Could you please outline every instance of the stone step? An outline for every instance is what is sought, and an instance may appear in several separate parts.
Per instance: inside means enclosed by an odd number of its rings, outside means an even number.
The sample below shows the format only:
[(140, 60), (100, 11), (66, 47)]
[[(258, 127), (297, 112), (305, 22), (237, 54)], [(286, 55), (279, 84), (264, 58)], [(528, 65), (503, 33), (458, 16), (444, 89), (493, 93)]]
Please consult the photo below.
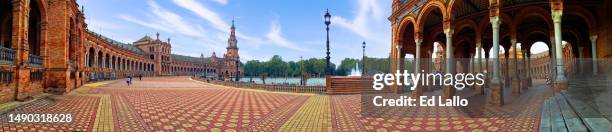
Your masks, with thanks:
[(547, 132), (552, 131), (551, 116), (551, 101), (548, 101), (551, 99), (548, 99), (544, 101), (542, 109), (542, 112), (540, 126), (540, 131), (543, 132)]
[(551, 122), (551, 127), (553, 132), (565, 132), (568, 130), (566, 126), (565, 121), (561, 112), (558, 102), (554, 98), (550, 98), (552, 99), (549, 99), (550, 105), (550, 107), (549, 105), (551, 112), (550, 110)]
[(575, 112), (573, 109), (564, 98), (563, 96), (557, 96), (555, 97), (554, 97), (558, 103), (564, 120), (567, 128), (569, 131), (576, 132), (583, 131), (587, 131), (587, 129), (580, 118)]
[(564, 93), (563, 97), (568, 101), (570, 106), (571, 106), (572, 110), (576, 111), (577, 114), (581, 119), (587, 128), (591, 131), (607, 131), (612, 130), (612, 122), (604, 116), (596, 109), (594, 108), (597, 106), (590, 105), (586, 102), (582, 100), (577, 99), (577, 97), (573, 97), (570, 95), (565, 95)]

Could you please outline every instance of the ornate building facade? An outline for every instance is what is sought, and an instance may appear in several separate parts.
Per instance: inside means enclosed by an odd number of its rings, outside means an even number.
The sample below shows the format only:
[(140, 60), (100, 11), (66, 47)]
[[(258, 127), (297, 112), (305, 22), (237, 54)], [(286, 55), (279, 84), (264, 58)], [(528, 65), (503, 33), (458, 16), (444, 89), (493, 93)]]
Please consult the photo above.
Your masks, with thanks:
[(212, 78), (239, 78), (242, 74), (242, 67), (239, 60), (237, 42), (235, 34), (235, 26), (232, 26), (226, 53), (223, 57), (217, 57), (214, 52), (209, 58), (202, 55), (198, 57), (185, 56), (172, 53), (172, 44), (169, 38), (165, 41), (161, 41), (159, 33), (153, 38), (146, 36), (132, 44), (116, 41), (91, 31), (87, 29), (87, 24), (82, 10), (75, 0), (2, 0), (0, 6), (0, 103), (12, 100), (26, 100), (32, 96), (43, 92), (58, 93), (65, 93), (77, 88), (86, 83), (92, 81), (115, 79), (138, 75), (151, 76), (174, 75), (189, 75), (206, 76)]
[[(509, 53), (509, 49), (516, 49), (519, 43), (523, 44), (522, 51), (530, 51), (531, 46), (536, 42), (545, 42), (550, 49), (551, 66), (550, 70), (554, 70), (553, 82), (555, 91), (567, 89), (566, 63), (564, 57), (576, 57), (582, 59), (569, 59), (583, 61), (578, 63), (588, 65), (583, 67), (582, 71), (586, 70), (595, 75), (608, 68), (607, 64), (599, 62), (596, 58), (608, 58), (612, 56), (612, 46), (608, 43), (612, 42), (612, 14), (609, 10), (612, 5), (612, 1), (601, 0), (459, 0), (393, 0), (391, 9), (392, 13), (389, 18), (392, 24), (392, 38), (391, 49), (392, 63), (391, 67), (392, 71), (403, 68), (402, 62), (408, 53), (417, 57), (415, 71), (431, 71), (427, 63), (418, 63), (429, 60), (423, 58), (431, 58), (435, 42), (442, 44), (447, 62), (443, 66), (447, 73), (453, 73), (459, 71), (467, 71), (465, 66), (456, 66), (464, 63), (460, 58), (464, 61), (472, 60), (464, 58), (482, 58), (475, 61), (489, 61), (485, 67), (492, 67), (488, 70), (480, 66), (475, 67), (476, 71), (489, 71), (487, 101), (494, 105), (503, 105), (503, 91), (505, 87), (512, 89), (512, 94), (519, 94), (531, 84), (531, 72), (521, 72), (520, 69), (530, 69), (531, 53), (526, 52), (521, 57), (515, 52), (505, 55), (506, 60), (499, 60), (501, 55), (485, 52), (485, 56), (480, 56), (482, 50), (497, 53), (502, 47)], [(443, 97), (448, 98), (455, 94), (454, 88), (448, 87), (443, 89)], [(509, 71), (508, 80), (503, 80), (501, 72), (504, 69), (517, 69), (517, 72)], [(476, 94), (485, 95), (484, 88), (475, 87)], [(413, 95), (418, 96), (422, 95), (423, 88), (417, 88)], [(399, 93), (402, 89), (393, 85), (392, 90)], [(565, 48), (562, 45), (563, 40), (567, 42), (570, 48)], [(501, 67), (499, 63), (506, 64), (506, 68)], [(566, 49), (573, 52), (563, 52)]]

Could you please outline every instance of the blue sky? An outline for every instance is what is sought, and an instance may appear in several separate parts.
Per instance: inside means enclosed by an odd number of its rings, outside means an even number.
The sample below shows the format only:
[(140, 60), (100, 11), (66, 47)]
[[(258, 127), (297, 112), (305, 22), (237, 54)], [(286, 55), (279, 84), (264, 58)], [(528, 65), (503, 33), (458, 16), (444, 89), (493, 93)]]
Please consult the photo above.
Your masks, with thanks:
[(243, 61), (254, 60), (267, 60), (274, 55), (280, 55), (286, 60), (299, 60), (300, 55), (306, 58), (323, 58), (325, 54), (325, 26), (323, 22), (324, 9), (329, 8), (333, 18), (330, 32), (332, 53), (332, 61), (337, 64), (344, 58), (361, 58), (361, 41), (366, 41), (368, 45), (366, 53), (368, 56), (381, 57), (387, 57), (390, 51), (391, 27), (387, 18), (390, 13), (391, 0), (268, 0), (264, 1), (248, 0), (78, 0), (80, 5), (84, 5), (86, 18), (89, 29), (122, 42), (131, 43), (146, 35), (154, 37), (156, 32), (160, 32), (162, 40), (166, 40), (170, 36), (173, 49), (172, 53), (193, 56), (198, 56), (202, 53), (209, 57), (214, 50), (219, 55), (225, 53), (231, 20), (235, 18), (237, 27), (239, 52)]

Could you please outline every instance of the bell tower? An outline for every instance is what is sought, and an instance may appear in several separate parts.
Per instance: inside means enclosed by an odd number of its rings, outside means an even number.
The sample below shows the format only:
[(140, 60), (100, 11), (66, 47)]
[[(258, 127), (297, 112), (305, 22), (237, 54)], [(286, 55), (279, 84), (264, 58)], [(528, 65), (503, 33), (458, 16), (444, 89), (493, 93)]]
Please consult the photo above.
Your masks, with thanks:
[(226, 59), (234, 60), (238, 60), (239, 58), (238, 50), (239, 50), (238, 46), (237, 45), (237, 40), (235, 32), (236, 28), (235, 26), (235, 22), (236, 21), (232, 20), (231, 32), (229, 37), (228, 40), (228, 45), (226, 55)]

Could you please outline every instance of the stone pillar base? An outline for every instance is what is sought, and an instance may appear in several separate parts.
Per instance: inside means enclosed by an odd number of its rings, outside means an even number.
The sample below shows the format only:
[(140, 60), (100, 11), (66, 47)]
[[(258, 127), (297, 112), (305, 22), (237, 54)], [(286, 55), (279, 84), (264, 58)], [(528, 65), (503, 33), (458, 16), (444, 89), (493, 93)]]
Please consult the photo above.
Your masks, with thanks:
[(16, 93), (15, 100), (20, 101), (25, 101), (29, 99), (32, 93), (32, 90), (30, 90), (30, 85), (31, 83), (29, 79), (30, 79), (30, 69), (28, 68), (21, 67), (17, 67), (15, 74), (16, 78), (17, 77), (15, 81), (17, 89)]
[(68, 83), (71, 82), (69, 76), (70, 72), (66, 69), (52, 69), (48, 71), (47, 72), (46, 78), (47, 83), (47, 87), (48, 87), (46, 92), (54, 94), (64, 94), (70, 92), (72, 89)]
[(532, 85), (533, 87), (533, 78), (529, 77), (528, 79), (527, 77), (527, 86), (531, 87)]
[(428, 92), (432, 92), (434, 87), (435, 86), (422, 86), (424, 90)]
[(391, 88), (393, 93), (399, 94), (403, 92), (402, 91), (401, 86), (396, 85), (392, 85)]
[(521, 84), (520, 80), (516, 79), (513, 79), (511, 82), (512, 94), (515, 95), (520, 95), (521, 91)]
[(555, 92), (558, 93), (564, 91), (566, 91), (568, 88), (568, 82), (564, 80), (565, 81), (557, 81), (553, 83), (553, 87)]
[(413, 98), (418, 98), (423, 95), (423, 88), (425, 87), (421, 86), (417, 86), (415, 89), (415, 90), (412, 91), (411, 94)]
[(455, 94), (456, 88), (453, 86), (444, 86), (442, 98), (445, 99), (452, 99), (452, 96), (456, 95)]
[(502, 85), (498, 82), (499, 83), (493, 83), (489, 84), (489, 88), (491, 92), (490, 93), (487, 99), (488, 104), (494, 106), (500, 106), (504, 105), (503, 90), (503, 89)]
[(474, 87), (474, 94), (477, 95), (485, 95), (484, 88), (486, 86), (482, 85), (484, 86), (477, 85), (472, 86)]
[(521, 86), (522, 90), (528, 90), (530, 86), (529, 85), (529, 80), (528, 79), (524, 79), (522, 80), (521, 81)]

